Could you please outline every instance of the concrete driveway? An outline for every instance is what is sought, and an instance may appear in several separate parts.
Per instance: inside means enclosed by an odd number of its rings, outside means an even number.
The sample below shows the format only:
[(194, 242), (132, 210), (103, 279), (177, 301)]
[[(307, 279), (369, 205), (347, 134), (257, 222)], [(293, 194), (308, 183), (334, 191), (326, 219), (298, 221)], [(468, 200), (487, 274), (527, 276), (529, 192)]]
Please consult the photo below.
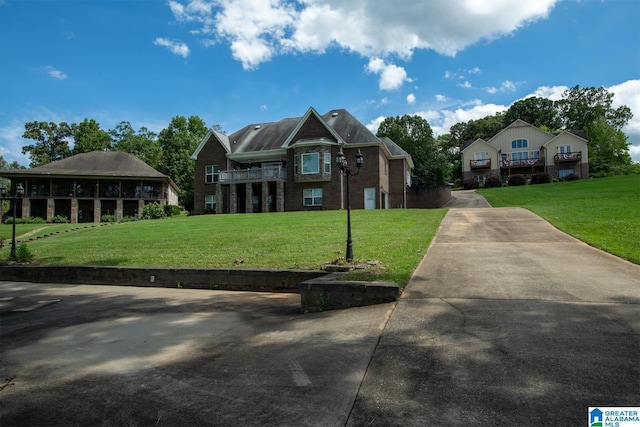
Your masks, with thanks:
[(537, 425), (586, 425), (588, 406), (640, 406), (640, 268), (590, 247), (562, 233), (524, 209), (492, 209), (474, 192), (455, 193), (457, 206), (469, 204), (475, 208), (451, 207), (439, 232), (398, 303), (302, 315), (299, 295), (212, 291), (0, 282), (0, 380), (0, 425), (133, 426), (254, 425), (258, 426)]
[[(529, 211), (517, 208), (451, 208), (428, 252), (401, 297), (381, 338), (348, 422), (349, 426), (440, 426), (465, 425), (534, 426), (546, 425), (573, 426), (587, 425), (589, 406), (640, 406), (640, 267), (593, 248), (559, 231)], [(456, 196), (473, 198), (472, 192)]]

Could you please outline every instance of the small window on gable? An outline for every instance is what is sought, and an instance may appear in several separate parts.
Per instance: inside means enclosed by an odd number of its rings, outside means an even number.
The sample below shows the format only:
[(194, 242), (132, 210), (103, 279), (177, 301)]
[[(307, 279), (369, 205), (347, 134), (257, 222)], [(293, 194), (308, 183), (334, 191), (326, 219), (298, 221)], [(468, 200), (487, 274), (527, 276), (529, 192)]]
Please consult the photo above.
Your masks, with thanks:
[(219, 172), (219, 166), (217, 165), (208, 165), (206, 166), (205, 175), (205, 183), (213, 183), (218, 182)]
[(319, 167), (319, 153), (302, 153), (302, 174), (317, 174), (320, 172)]
[(512, 141), (512, 149), (527, 148), (528, 146), (528, 140), (524, 139), (517, 139)]

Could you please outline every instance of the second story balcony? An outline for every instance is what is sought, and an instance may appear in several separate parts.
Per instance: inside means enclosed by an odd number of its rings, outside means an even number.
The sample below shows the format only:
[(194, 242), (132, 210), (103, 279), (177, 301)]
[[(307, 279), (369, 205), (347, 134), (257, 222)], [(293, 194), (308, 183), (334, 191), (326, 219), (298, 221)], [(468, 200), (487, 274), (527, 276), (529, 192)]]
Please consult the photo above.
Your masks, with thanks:
[(545, 163), (543, 158), (539, 158), (535, 159), (527, 159), (509, 160), (503, 159), (501, 162), (501, 168), (523, 167), (527, 167), (544, 166)]
[(569, 152), (567, 153), (560, 153), (555, 155), (554, 158), (554, 162), (559, 163), (571, 163), (580, 162), (582, 159), (582, 153), (580, 152)]
[(275, 181), (282, 181), (286, 180), (286, 169), (281, 166), (269, 166), (261, 168), (241, 169), (222, 171), (219, 172), (218, 178), (218, 182), (222, 184), (230, 184), (254, 182)]
[(490, 169), (491, 167), (491, 159), (483, 159), (479, 160), (470, 160), (470, 169), (474, 170), (477, 169)]

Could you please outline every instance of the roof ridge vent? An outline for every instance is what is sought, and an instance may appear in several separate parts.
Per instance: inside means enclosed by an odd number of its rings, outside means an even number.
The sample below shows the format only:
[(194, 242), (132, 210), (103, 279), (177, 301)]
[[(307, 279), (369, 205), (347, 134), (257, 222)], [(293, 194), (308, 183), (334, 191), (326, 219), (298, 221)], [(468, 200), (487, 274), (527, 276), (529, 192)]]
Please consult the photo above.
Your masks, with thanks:
[(340, 114), (337, 112), (333, 112), (331, 115), (331, 117), (336, 117)]
[(261, 128), (261, 125), (256, 125), (254, 128), (254, 130), (257, 130)]

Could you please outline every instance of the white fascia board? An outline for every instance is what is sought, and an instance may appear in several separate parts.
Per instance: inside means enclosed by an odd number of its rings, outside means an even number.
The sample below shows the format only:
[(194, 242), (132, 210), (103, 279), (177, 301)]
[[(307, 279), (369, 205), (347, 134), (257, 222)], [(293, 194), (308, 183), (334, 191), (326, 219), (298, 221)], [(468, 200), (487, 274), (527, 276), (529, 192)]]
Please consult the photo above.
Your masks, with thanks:
[(243, 152), (239, 153), (227, 154), (227, 157), (231, 160), (243, 163), (252, 162), (261, 162), (275, 160), (279, 160), (284, 157), (286, 157), (286, 150), (282, 149), (274, 149), (272, 150), (259, 151), (249, 152)]

